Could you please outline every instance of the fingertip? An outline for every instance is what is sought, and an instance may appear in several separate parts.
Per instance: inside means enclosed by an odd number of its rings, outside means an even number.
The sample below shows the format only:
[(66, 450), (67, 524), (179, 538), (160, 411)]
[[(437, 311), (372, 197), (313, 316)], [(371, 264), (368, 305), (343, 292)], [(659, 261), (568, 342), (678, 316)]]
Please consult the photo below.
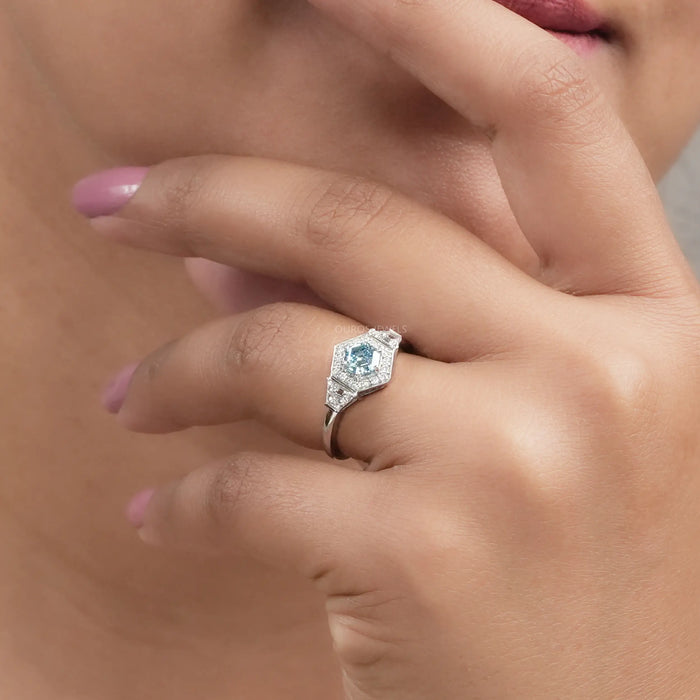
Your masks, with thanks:
[(139, 364), (138, 362), (123, 367), (108, 383), (102, 392), (101, 401), (102, 405), (109, 413), (116, 414), (120, 411), (126, 396), (127, 390), (132, 377)]
[(78, 212), (91, 219), (115, 214), (135, 195), (146, 176), (149, 168), (139, 167), (121, 167), (94, 173), (82, 179), (73, 187), (71, 199), (74, 207)]

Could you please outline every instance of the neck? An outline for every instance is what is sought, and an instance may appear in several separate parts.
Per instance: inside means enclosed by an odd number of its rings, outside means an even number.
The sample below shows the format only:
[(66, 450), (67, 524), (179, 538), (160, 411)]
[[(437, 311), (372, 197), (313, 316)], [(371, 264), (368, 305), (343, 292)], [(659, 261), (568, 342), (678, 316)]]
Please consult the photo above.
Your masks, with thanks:
[(102, 411), (98, 402), (99, 388), (113, 370), (211, 318), (212, 313), (194, 293), (179, 261), (113, 247), (95, 238), (67, 203), (71, 184), (85, 173), (115, 164), (114, 159), (84, 132), (37, 69), (5, 16), (0, 15), (0, 94), (5, 96), (0, 116), (0, 259), (4, 261), (0, 282), (0, 320), (4, 331), (0, 379), (5, 400), (0, 403), (4, 462), (0, 493), (0, 696), (18, 698), (169, 698), (327, 698), (341, 697), (320, 598), (300, 581), (286, 579), (248, 560), (216, 561), (146, 549), (126, 526), (122, 512), (126, 498), (139, 488), (168, 479), (233, 450), (270, 443), (270, 436), (249, 425), (192, 431), (157, 438), (126, 434)]

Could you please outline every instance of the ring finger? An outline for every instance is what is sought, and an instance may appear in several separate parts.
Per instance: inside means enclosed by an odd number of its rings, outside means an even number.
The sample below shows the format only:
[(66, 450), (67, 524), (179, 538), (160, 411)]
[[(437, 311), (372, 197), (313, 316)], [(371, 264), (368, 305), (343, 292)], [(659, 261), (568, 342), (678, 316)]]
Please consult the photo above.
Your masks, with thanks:
[[(262, 307), (246, 313), (212, 322), (152, 353), (136, 368), (117, 418), (128, 428), (142, 432), (171, 432), (192, 426), (228, 423), (253, 418), (302, 445), (321, 450), (326, 381), (335, 344), (365, 332), (366, 328), (335, 312), (295, 303), (279, 303)], [(410, 436), (418, 433), (406, 413), (398, 409), (432, 395), (442, 375), (447, 386), (447, 374), (439, 372), (445, 365), (417, 355), (399, 352), (393, 365), (396, 378), (367, 402), (361, 400), (346, 410), (339, 428), (339, 447), (346, 455), (368, 462), (378, 460), (383, 466), (400, 458), (397, 447), (409, 448)]]

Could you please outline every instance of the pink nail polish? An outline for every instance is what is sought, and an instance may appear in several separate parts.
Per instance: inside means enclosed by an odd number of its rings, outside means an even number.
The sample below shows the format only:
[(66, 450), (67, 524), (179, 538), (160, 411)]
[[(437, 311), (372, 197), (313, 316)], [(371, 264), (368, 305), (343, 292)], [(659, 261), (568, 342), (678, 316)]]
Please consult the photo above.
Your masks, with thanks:
[(90, 175), (77, 183), (74, 187), (72, 195), (73, 205), (78, 212), (89, 218), (112, 215), (118, 212), (136, 193), (148, 172), (148, 168), (136, 167), (126, 167), (107, 170)]
[(155, 492), (155, 489), (147, 489), (136, 494), (127, 505), (125, 513), (128, 520), (134, 527), (139, 528), (144, 524), (144, 520), (145, 512)]
[(139, 363), (132, 363), (119, 371), (109, 382), (103, 391), (101, 401), (104, 408), (111, 413), (115, 414), (119, 412), (126, 396), (127, 390), (132, 377)]

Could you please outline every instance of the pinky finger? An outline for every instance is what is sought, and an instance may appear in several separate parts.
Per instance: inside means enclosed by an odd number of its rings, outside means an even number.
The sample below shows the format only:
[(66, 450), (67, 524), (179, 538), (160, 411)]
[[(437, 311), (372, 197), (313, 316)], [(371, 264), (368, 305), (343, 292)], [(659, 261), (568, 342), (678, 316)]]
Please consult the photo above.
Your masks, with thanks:
[(387, 476), (381, 473), (371, 473), (340, 468), (298, 457), (257, 453), (241, 453), (200, 469), (155, 491), (143, 492), (132, 500), (128, 513), (142, 540), (150, 544), (175, 549), (247, 556), (277, 568), (291, 570), (320, 585), (347, 586), (335, 574), (350, 570), (355, 562), (365, 560), (368, 553), (365, 544), (376, 539), (377, 517), (384, 509), (372, 507), (386, 490)]

